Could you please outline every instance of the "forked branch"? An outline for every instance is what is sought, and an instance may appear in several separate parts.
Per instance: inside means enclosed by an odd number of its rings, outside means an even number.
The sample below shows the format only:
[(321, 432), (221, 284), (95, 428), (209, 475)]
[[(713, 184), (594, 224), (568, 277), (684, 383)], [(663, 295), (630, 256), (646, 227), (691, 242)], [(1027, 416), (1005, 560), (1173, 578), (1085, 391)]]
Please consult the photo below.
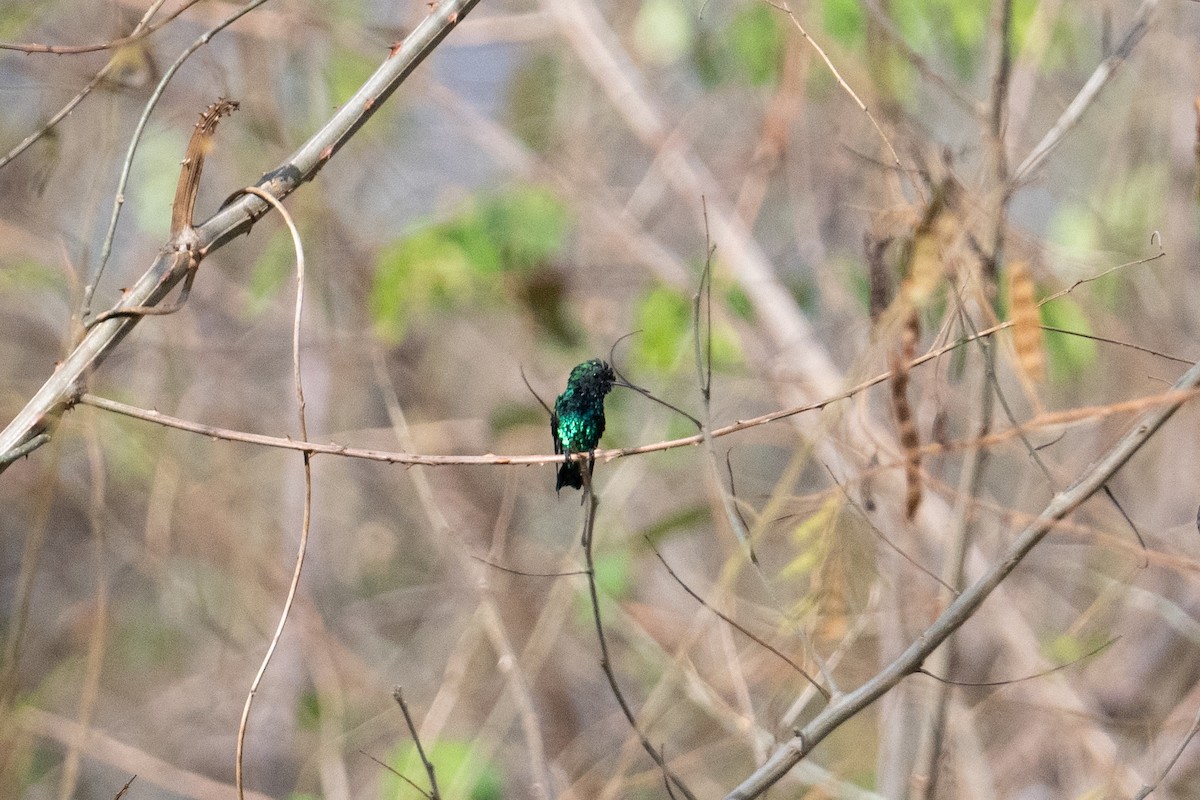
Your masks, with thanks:
[[(314, 176), (358, 130), (476, 4), (479, 0), (443, 0), (402, 42), (395, 44), (374, 74), (346, 101), (324, 125), (282, 164), (259, 180), (256, 186), (281, 200)], [(13, 453), (25, 454), (45, 441), (58, 417), (74, 404), (87, 377), (109, 354), (142, 317), (108, 313), (109, 317), (94, 325), (0, 436), (0, 473), (15, 459)], [(155, 306), (188, 274), (193, 257), (171, 241), (161, 250), (154, 262), (112, 311)], [(251, 228), (270, 208), (266, 201), (252, 194), (243, 194), (195, 228), (194, 251), (203, 257)]]

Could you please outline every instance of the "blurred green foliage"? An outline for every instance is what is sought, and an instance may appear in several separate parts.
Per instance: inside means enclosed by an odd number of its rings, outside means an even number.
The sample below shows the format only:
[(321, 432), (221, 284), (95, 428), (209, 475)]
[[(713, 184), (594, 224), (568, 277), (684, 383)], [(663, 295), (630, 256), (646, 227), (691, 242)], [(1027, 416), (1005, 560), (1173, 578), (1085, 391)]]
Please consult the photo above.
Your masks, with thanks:
[[(630, 597), (635, 583), (633, 575), (632, 552), (627, 549), (620, 549), (594, 555), (594, 575), (603, 618), (608, 613), (604, 610), (607, 603), (611, 601), (619, 604)], [(583, 630), (590, 630), (594, 624), (594, 610), (587, 587), (581, 587), (574, 599), (574, 609), (575, 623)]]
[(516, 284), (516, 299), (526, 299), (535, 295), (525, 291), (544, 266), (561, 251), (570, 225), (566, 207), (547, 190), (530, 186), (516, 186), (498, 194), (476, 197), (450, 219), (421, 226), (417, 230), (384, 248), (378, 256), (370, 302), (372, 316), (377, 332), (390, 343), (400, 342), (412, 320), (432, 309), (447, 309), (463, 303), (493, 303), (511, 287), (502, 278), (512, 276)]
[(44, 264), (28, 259), (18, 259), (0, 265), (0, 292), (15, 291), (49, 291), (60, 293), (63, 289), (61, 273)]
[[(1103, 249), (1131, 256), (1141, 254), (1153, 230), (1162, 225), (1165, 217), (1164, 203), (1170, 188), (1169, 165), (1163, 161), (1134, 165), (1127, 171), (1109, 180), (1101, 197), (1103, 219), (1093, 220), (1097, 227), (1095, 238)], [(1099, 282), (1116, 290), (1120, 281), (1106, 281)], [(1110, 306), (1117, 297), (1110, 297)]]
[(297, 699), (297, 706), (295, 717), (298, 727), (303, 730), (314, 731), (318, 730), (321, 714), (319, 693), (315, 690), (310, 688), (302, 692)]
[[(443, 740), (426, 747), (426, 754), (435, 771), (441, 796), (447, 800), (500, 800), (504, 795), (504, 782), (499, 768), (491, 762), (481, 763), (467, 742)], [(415, 746), (409, 742), (398, 746), (388, 760), (395, 769), (418, 786), (428, 789), (428, 778)], [(424, 796), (401, 778), (390, 772), (382, 772), (381, 800), (420, 800)], [(461, 779), (460, 772), (468, 780), (464, 794), (451, 793), (452, 787)]]
[(37, 3), (18, 4), (14, 3), (9, 3), (0, 16), (0, 40), (8, 41), (25, 39), (24, 33), (32, 22), (34, 22), (41, 13), (43, 4)]
[(675, 64), (692, 47), (695, 36), (695, 22), (680, 0), (644, 0), (635, 17), (633, 27), (634, 43), (644, 60), (661, 65)]
[(674, 365), (679, 357), (680, 351), (690, 337), (691, 323), (691, 305), (683, 295), (664, 287), (655, 287), (642, 298), (637, 311), (637, 326), (641, 333), (636, 338), (635, 353), (639, 362), (660, 371), (666, 371)]
[(1063, 634), (1055, 636), (1042, 644), (1041, 650), (1048, 662), (1064, 665), (1071, 664), (1084, 658), (1106, 644), (1109, 640), (1105, 635), (1092, 633), (1088, 635), (1080, 634)]
[[(546, 425), (548, 436), (549, 419), (545, 411), (536, 404), (536, 400), (530, 397), (530, 402), (522, 404), (512, 403), (500, 403), (493, 408), (489, 416), (489, 426), (493, 432), (498, 433), (527, 426), (533, 426)], [(551, 399), (543, 398), (545, 402), (549, 403)]]
[(741, 7), (735, 16), (728, 32), (733, 60), (741, 74), (753, 85), (767, 85), (776, 83), (782, 63), (786, 41), (782, 14), (761, 2)]
[[(661, 372), (670, 370), (685, 362), (690, 369), (694, 362), (693, 308), (691, 299), (667, 287), (655, 287), (642, 296), (636, 311), (636, 324), (640, 333), (635, 340), (634, 355), (639, 365)], [(713, 368), (726, 367), (739, 362), (741, 355), (734, 332), (725, 324), (714, 318), (712, 337)]]
[(843, 46), (856, 48), (862, 47), (865, 42), (866, 26), (866, 14), (859, 0), (825, 0), (822, 4), (822, 20), (824, 29)]
[(749, 297), (740, 287), (735, 284), (731, 284), (725, 292), (725, 300), (732, 312), (742, 320), (748, 322), (754, 322), (754, 309)]
[(595, 577), (598, 590), (602, 593), (616, 600), (622, 600), (629, 596), (634, 582), (631, 571), (631, 555), (626, 549), (610, 551), (595, 558)]
[(155, 613), (155, 609), (147, 607), (142, 614), (124, 616), (115, 628), (111, 646), (105, 657), (121, 668), (134, 670), (140, 674), (147, 674), (153, 669), (166, 667), (176, 668), (185, 660), (188, 641), (184, 634), (175, 627), (166, 623)]
[(271, 235), (255, 263), (251, 268), (247, 285), (247, 302), (246, 313), (251, 316), (258, 316), (270, 307), (272, 299), (286, 282), (289, 275), (295, 271), (296, 257), (295, 248), (289, 231), (285, 229), (277, 229)]
[(727, 24), (721, 27), (700, 29), (692, 39), (691, 61), (697, 75), (704, 85), (710, 87), (730, 81), (742, 81), (754, 86), (772, 85), (777, 82), (782, 65), (787, 33), (783, 26), (787, 18), (781, 12), (762, 3), (747, 3), (738, 7)]
[[(932, 60), (935, 65), (943, 60), (951, 64), (959, 77), (971, 79), (984, 67), (992, 49), (989, 41), (993, 4), (967, 0), (890, 0), (881, 4), (908, 45)], [(868, 27), (868, 18), (862, 3), (857, 0), (823, 0), (820, 9), (823, 29), (843, 47), (865, 52)], [(1061, 68), (1070, 58), (1077, 46), (1070, 14), (1060, 13), (1054, 19), (1049, 41), (1038, 63), (1043, 71)], [(1013, 0), (1010, 44), (1013, 53), (1019, 53), (1029, 40), (1038, 5), (1036, 0)], [(888, 60), (885, 84), (892, 90), (911, 86), (909, 64), (898, 60)], [(893, 99), (904, 100), (907, 93), (902, 91)]]
[[(1091, 339), (1048, 331), (1045, 338), (1050, 376), (1055, 381), (1074, 379), (1094, 367), (1097, 355), (1096, 343)], [(1092, 328), (1080, 305), (1069, 294), (1041, 306), (1041, 317), (1044, 325), (1085, 334), (1092, 334)]]
[(180, 172), (180, 163), (185, 153), (189, 131), (185, 128), (180, 130), (166, 129), (145, 137), (139, 146), (134, 169), (131, 174), (130, 187), (125, 196), (132, 200), (135, 219), (140, 230), (155, 240), (165, 238), (170, 228), (171, 209)]
[(656, 547), (672, 534), (685, 531), (695, 526), (701, 525), (710, 519), (710, 510), (708, 506), (702, 505), (694, 505), (684, 508), (652, 523), (640, 531), (642, 535), (649, 539)]

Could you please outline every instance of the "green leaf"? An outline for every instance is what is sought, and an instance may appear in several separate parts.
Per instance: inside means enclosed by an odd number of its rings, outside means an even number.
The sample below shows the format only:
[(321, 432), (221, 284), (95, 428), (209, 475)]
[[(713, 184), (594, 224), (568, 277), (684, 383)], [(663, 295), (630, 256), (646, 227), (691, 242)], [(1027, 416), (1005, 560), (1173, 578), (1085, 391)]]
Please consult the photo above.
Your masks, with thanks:
[(650, 291), (641, 301), (637, 316), (637, 326), (642, 333), (635, 339), (637, 343), (636, 352), (642, 362), (660, 371), (664, 371), (672, 367), (679, 357), (681, 348), (687, 339), (691, 324), (691, 305), (688, 299), (670, 289), (659, 287)]
[(735, 285), (731, 285), (727, 290), (725, 294), (725, 299), (731, 311), (740, 318), (745, 321), (750, 322), (754, 322), (754, 308), (749, 298), (739, 286)]
[(1101, 635), (1079, 635), (1061, 634), (1044, 643), (1041, 648), (1044, 655), (1048, 661), (1061, 665), (1073, 664), (1106, 643), (1106, 638)]
[[(1078, 21), (1070, 9), (1062, 9), (1062, 13), (1057, 13), (1050, 37), (1050, 42), (1039, 62), (1039, 72), (1044, 75), (1060, 70), (1077, 60), (1081, 49), (1087, 47), (1086, 43), (1091, 37), (1081, 36), (1081, 32), (1076, 30)], [(1037, 0), (1014, 0), (1011, 36), (1011, 45), (1014, 58), (1022, 52), (1033, 30), (1035, 20), (1044, 24), (1044, 19), (1039, 21), (1035, 13), (1042, 4)], [(1037, 34), (1039, 38), (1045, 35), (1045, 31), (1038, 29)], [(1085, 10), (1084, 17), (1090, 24), (1091, 18)]]
[(349, 99), (362, 85), (378, 66), (376, 61), (368, 58), (364, 53), (353, 50), (339, 48), (331, 57), (326, 71), (330, 94), (336, 104), (340, 104)]
[(777, 82), (785, 44), (785, 35), (779, 20), (780, 12), (763, 3), (753, 3), (740, 8), (730, 26), (728, 34), (734, 60), (740, 70), (752, 85), (765, 85)]
[(633, 23), (633, 37), (635, 46), (645, 60), (660, 65), (670, 65), (679, 60), (690, 48), (694, 35), (693, 21), (678, 0), (645, 0), (639, 9)]
[(531, 403), (505, 403), (495, 406), (489, 416), (489, 426), (493, 433), (500, 434), (513, 429), (529, 426), (545, 428), (548, 424), (548, 416), (542, 408), (536, 404), (536, 400), (530, 399)]
[(1103, 205), (1103, 242), (1105, 249), (1118, 251), (1130, 255), (1140, 252), (1151, 231), (1160, 224), (1163, 217), (1163, 198), (1169, 196), (1169, 176), (1166, 164), (1138, 164), (1122, 175), (1109, 177)]
[(370, 301), (370, 309), (377, 333), (385, 340), (394, 343), (402, 339), (412, 319), (432, 305), (444, 305), (468, 292), (471, 286), (469, 257), (464, 249), (440, 228), (427, 228), (390, 246), (381, 253), (376, 266), (375, 279)]
[(624, 550), (616, 550), (600, 556), (595, 559), (595, 577), (597, 588), (601, 593), (618, 600), (628, 597), (634, 583), (631, 573), (631, 567), (630, 554)]
[(563, 82), (563, 70), (561, 60), (554, 54), (540, 53), (528, 59), (518, 68), (509, 84), (505, 117), (509, 128), (533, 151), (543, 154), (551, 150), (556, 141), (556, 126), (554, 122), (554, 112)]
[(308, 731), (314, 731), (318, 729), (321, 716), (320, 697), (318, 692), (311, 688), (301, 693), (297, 701), (297, 710), (295, 714), (295, 719), (300, 729)]
[(569, 224), (568, 210), (551, 192), (538, 187), (518, 186), (498, 194), (475, 199), (449, 220), (424, 226), (384, 249), (378, 257), (370, 303), (371, 315), (380, 336), (391, 343), (401, 340), (413, 318), (431, 308), (447, 308), (466, 301), (490, 301), (503, 296), (500, 273), (512, 270), (530, 278), (556, 257), (565, 242)]
[(505, 268), (526, 271), (539, 267), (562, 249), (569, 226), (568, 210), (557, 197), (544, 188), (533, 186), (518, 186), (484, 204), (480, 212), (487, 235), (496, 242), (503, 256)]
[(130, 622), (121, 624), (115, 631), (114, 644), (109, 653), (110, 657), (118, 660), (124, 668), (144, 673), (159, 667), (174, 668), (182, 661), (187, 643), (182, 633), (176, 628), (161, 621), (155, 621), (146, 616), (130, 617)]
[(30, 40), (26, 33), (29, 26), (43, 16), (42, 12), (50, 7), (46, 4), (40, 3), (29, 3), (25, 5), (11, 4), (0, 16), (0, 40)]
[(135, 167), (127, 194), (132, 199), (138, 227), (145, 233), (158, 237), (165, 237), (170, 229), (171, 208), (187, 142), (182, 133), (174, 131), (166, 131), (144, 140), (140, 146)]
[(983, 46), (987, 35), (988, 17), (991, 5), (973, 0), (896, 0), (891, 7), (892, 17), (910, 45), (920, 52), (930, 54), (946, 51), (961, 77), (970, 77), (976, 71), (987, 48)]
[(270, 306), (271, 300), (286, 282), (295, 267), (295, 250), (290, 234), (287, 230), (277, 230), (271, 236), (259, 257), (251, 269), (248, 284), (248, 296), (247, 313), (253, 316), (258, 316)]
[[(1047, 331), (1045, 338), (1051, 378), (1056, 381), (1076, 378), (1094, 365), (1096, 358), (1096, 342), (1090, 339)], [(1081, 307), (1068, 294), (1042, 306), (1040, 310), (1043, 325), (1091, 335), (1092, 329)]]
[(698, 78), (706, 89), (711, 89), (728, 79), (730, 71), (730, 58), (725, 48), (726, 40), (722, 33), (701, 29), (695, 37), (691, 54), (692, 65)]
[(446, 239), (459, 247), (466, 259), (467, 264), (473, 272), (488, 276), (498, 274), (504, 267), (502, 255), (500, 251), (501, 243), (490, 234), (486, 221), (478, 210), (471, 210), (440, 228)]
[(822, 7), (824, 28), (834, 38), (844, 46), (857, 48), (862, 46), (865, 40), (866, 16), (862, 6), (858, 0), (824, 0)]
[(1047, 238), (1060, 248), (1060, 256), (1067, 261), (1085, 262), (1091, 259), (1099, 247), (1096, 215), (1088, 208), (1076, 203), (1068, 203), (1059, 207), (1052, 218), (1048, 227)]
[[(469, 743), (451, 740), (438, 742), (426, 747), (427, 755), (434, 768), (440, 790), (444, 791), (459, 780), (460, 774), (464, 775), (467, 781), (465, 797), (471, 800), (500, 800), (503, 796), (504, 782), (498, 767), (492, 763), (480, 760)], [(424, 789), (429, 789), (428, 777), (414, 745), (407, 743), (397, 747), (388, 761), (390, 766)], [(389, 771), (382, 773), (380, 797), (384, 800), (422, 800), (422, 795), (405, 781)]]
[(0, 292), (20, 290), (43, 291), (63, 291), (63, 282), (60, 273), (44, 264), (30, 259), (18, 258), (18, 260), (0, 265)]
[[(691, 299), (665, 287), (658, 287), (650, 291), (640, 302), (637, 314), (637, 326), (640, 331), (635, 352), (640, 363), (659, 371), (666, 371), (681, 363), (684, 356), (689, 369), (694, 363), (693, 307)], [(742, 355), (736, 334), (728, 324), (714, 319), (711, 350), (714, 369), (728, 367), (741, 362)]]
[(710, 520), (711, 510), (708, 505), (694, 505), (679, 510), (646, 526), (639, 532), (657, 546), (673, 533), (685, 531), (694, 526), (706, 523)]

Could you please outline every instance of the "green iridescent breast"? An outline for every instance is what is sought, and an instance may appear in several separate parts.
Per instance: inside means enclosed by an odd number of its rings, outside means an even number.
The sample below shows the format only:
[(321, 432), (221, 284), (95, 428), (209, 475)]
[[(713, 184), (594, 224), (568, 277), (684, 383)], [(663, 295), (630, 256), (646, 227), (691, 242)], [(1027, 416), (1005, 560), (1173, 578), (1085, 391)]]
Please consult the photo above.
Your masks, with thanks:
[(583, 452), (596, 448), (605, 429), (604, 398), (612, 388), (613, 378), (611, 367), (601, 360), (594, 359), (579, 365), (572, 371), (565, 390), (555, 401), (553, 433), (555, 437), (556, 452)]

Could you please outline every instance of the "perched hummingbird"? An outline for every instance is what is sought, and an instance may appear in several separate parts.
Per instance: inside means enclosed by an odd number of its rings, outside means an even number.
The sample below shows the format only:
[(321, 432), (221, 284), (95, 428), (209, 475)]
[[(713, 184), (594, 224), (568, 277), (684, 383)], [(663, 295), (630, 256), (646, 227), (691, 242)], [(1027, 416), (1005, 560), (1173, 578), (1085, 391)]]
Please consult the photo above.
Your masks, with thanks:
[[(589, 452), (596, 448), (605, 429), (604, 399), (617, 381), (612, 367), (601, 359), (593, 359), (577, 365), (570, 374), (565, 391), (556, 398), (551, 418), (551, 428), (556, 454), (565, 454)], [(582, 488), (581, 462), (567, 461), (558, 468), (556, 492), (565, 486)], [(590, 476), (594, 463), (589, 460), (588, 467)]]

